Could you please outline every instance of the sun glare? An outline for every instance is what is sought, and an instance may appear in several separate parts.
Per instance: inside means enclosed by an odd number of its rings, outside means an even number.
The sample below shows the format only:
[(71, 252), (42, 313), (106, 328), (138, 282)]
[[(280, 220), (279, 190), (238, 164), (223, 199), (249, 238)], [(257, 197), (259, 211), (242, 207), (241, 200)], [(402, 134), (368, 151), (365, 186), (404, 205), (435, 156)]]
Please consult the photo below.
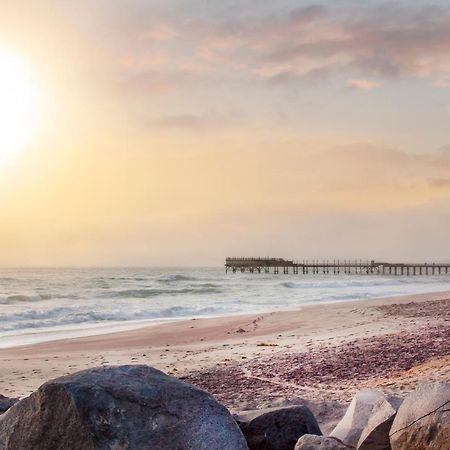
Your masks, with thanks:
[(22, 60), (13, 54), (0, 51), (0, 162), (10, 159), (17, 151), (25, 145), (30, 138), (35, 127), (37, 120), (38, 113), (37, 108), (37, 93), (28, 67)]

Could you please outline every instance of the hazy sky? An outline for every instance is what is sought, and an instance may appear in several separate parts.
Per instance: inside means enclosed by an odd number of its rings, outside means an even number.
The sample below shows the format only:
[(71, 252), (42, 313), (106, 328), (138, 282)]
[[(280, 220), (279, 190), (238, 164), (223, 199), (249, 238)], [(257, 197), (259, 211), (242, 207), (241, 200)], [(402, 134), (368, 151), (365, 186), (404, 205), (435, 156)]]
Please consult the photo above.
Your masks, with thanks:
[(314, 3), (290, 0), (144, 0), (2, 0), (0, 4), (0, 50), (14, 54), (23, 61), (36, 93), (39, 116), (29, 141), (0, 165), (0, 265), (221, 265), (226, 255), (268, 255), (299, 258), (346, 257), (413, 260), (450, 260), (450, 8), (447, 1), (334, 1)]

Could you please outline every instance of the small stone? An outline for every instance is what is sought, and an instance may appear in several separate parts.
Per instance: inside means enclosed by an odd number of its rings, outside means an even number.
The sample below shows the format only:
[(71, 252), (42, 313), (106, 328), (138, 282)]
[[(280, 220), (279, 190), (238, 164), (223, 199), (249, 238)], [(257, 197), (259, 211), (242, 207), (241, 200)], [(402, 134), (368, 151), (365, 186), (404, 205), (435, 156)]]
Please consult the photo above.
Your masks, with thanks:
[(298, 440), (294, 450), (348, 450), (353, 448), (348, 446), (347, 446), (336, 439), (331, 437), (317, 436), (315, 435), (305, 434)]
[(311, 434), (322, 435), (319, 426), (312, 412), (305, 406), (294, 406), (286, 408), (280, 408), (269, 410), (255, 411), (244, 413), (235, 417), (247, 441), (248, 446), (250, 450), (292, 450), (299, 438), (304, 434)]
[(12, 398), (4, 396), (0, 394), (0, 414), (2, 414), (4, 413), (16, 403), (20, 400), (17, 398)]

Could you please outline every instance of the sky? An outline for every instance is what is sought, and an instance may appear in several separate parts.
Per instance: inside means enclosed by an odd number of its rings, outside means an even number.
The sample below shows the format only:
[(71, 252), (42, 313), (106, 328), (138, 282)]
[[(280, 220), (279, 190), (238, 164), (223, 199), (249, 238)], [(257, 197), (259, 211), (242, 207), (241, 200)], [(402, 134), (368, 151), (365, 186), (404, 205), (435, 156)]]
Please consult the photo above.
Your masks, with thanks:
[[(445, 1), (384, 1), (202, 0), (2, 0), (0, 7), (0, 96), (9, 89), (1, 89), (1, 51), (18, 58), (32, 89), (35, 117), (27, 139), (6, 158), (0, 158), (0, 266), (221, 266), (226, 256), (268, 256), (292, 258), (365, 258), (392, 261), (450, 261), (450, 46), (450, 6)], [(25, 122), (16, 120), (17, 135), (25, 134)]]

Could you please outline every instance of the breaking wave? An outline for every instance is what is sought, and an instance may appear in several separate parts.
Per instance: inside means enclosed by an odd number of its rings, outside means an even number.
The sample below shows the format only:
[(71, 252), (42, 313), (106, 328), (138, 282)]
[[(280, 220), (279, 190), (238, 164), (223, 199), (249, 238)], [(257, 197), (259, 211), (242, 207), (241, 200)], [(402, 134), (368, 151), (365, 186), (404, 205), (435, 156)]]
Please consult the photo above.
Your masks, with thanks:
[(32, 295), (14, 294), (16, 295), (0, 296), (0, 304), (4, 305), (17, 303), (24, 302), (36, 302), (44, 300), (50, 300), (53, 296), (49, 294), (36, 294)]
[(196, 278), (178, 274), (174, 274), (174, 275), (169, 274), (167, 275), (163, 275), (159, 277), (158, 277), (157, 281), (160, 282), (167, 282), (186, 281), (194, 281), (197, 279)]
[(158, 296), (163, 295), (173, 296), (177, 295), (198, 294), (216, 294), (222, 291), (215, 286), (208, 286), (190, 287), (175, 289), (159, 289), (155, 288), (141, 289), (131, 289), (108, 292), (103, 295), (105, 297), (128, 298), (149, 298)]
[(8, 331), (26, 329), (48, 328), (65, 325), (84, 324), (90, 324), (104, 322), (115, 322), (160, 319), (169, 319), (198, 316), (215, 316), (230, 313), (229, 307), (188, 307), (174, 306), (156, 311), (132, 311), (122, 310), (100, 311), (90, 311), (78, 308), (60, 308), (44, 311), (29, 311), (8, 315), (0, 315), (0, 321), (2, 324), (1, 331)]

